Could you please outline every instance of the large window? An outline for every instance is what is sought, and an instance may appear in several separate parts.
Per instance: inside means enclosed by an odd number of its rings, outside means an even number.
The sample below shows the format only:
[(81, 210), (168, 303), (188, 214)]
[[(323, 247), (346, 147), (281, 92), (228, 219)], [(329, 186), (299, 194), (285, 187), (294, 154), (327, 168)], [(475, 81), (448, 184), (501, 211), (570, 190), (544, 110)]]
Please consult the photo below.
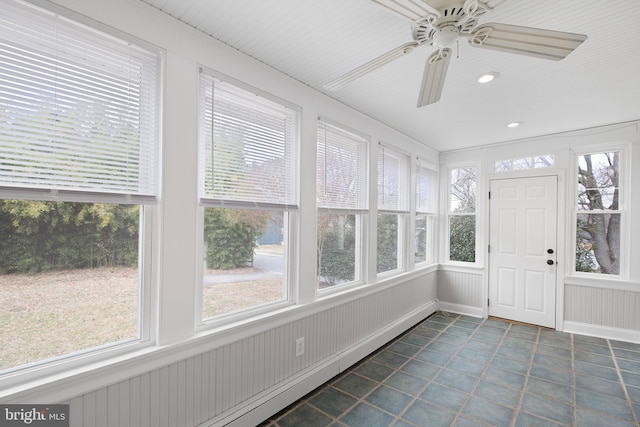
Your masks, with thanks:
[(437, 217), (437, 172), (425, 162), (418, 159), (416, 167), (416, 195), (415, 238), (415, 263), (434, 263), (436, 259), (435, 256), (435, 225)]
[(378, 153), (378, 205), (377, 228), (377, 273), (383, 273), (389, 271), (400, 270), (404, 268), (406, 248), (405, 244), (406, 228), (410, 206), (409, 197), (409, 175), (410, 165), (409, 156), (384, 145), (380, 145)]
[(576, 226), (575, 243), (575, 271), (613, 275), (621, 275), (621, 242), (622, 224), (624, 220), (623, 200), (621, 188), (621, 177), (622, 151), (617, 151), (587, 153), (577, 155), (577, 189), (575, 209)]
[(468, 262), (473, 263), (476, 259), (476, 183), (477, 175), (476, 168), (472, 167), (463, 167), (461, 168), (455, 168), (450, 170), (448, 230), (449, 232), (449, 245), (448, 249), (450, 261)]
[(350, 283), (362, 281), (362, 218), (368, 207), (367, 198), (368, 184), (368, 139), (341, 126), (333, 124), (321, 118), (318, 122), (317, 143), (317, 180), (316, 191), (318, 211), (317, 224), (317, 283), (319, 289)]
[(21, 2), (5, 1), (0, 11), (0, 236), (0, 371), (94, 349), (138, 342), (147, 338), (148, 317), (142, 308), (148, 295), (149, 271), (143, 267), (149, 239), (147, 234), (158, 192), (159, 109), (158, 104), (160, 56), (157, 50), (136, 41), (97, 31), (66, 17)]
[(231, 79), (201, 70), (200, 123), (200, 203), (203, 208), (204, 225), (203, 230), (204, 261), (202, 299), (202, 318), (206, 319), (268, 306), (289, 300), (288, 284), (292, 218), (297, 209), (298, 189), (298, 109), (269, 95), (247, 88)]

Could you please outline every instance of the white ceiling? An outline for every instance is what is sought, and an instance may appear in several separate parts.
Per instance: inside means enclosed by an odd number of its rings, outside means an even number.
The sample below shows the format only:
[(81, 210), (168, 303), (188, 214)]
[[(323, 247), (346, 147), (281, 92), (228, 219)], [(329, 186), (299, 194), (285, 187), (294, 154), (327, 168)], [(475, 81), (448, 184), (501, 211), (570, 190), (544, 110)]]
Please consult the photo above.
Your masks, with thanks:
[[(378, 120), (439, 151), (444, 151), (640, 119), (640, 0), (506, 0), (492, 11), (480, 18), (480, 23), (495, 22), (584, 34), (589, 38), (563, 61), (552, 61), (471, 47), (463, 38), (459, 43), (459, 57), (452, 57), (440, 102), (417, 109), (416, 105), (424, 64), (434, 47), (425, 46), (353, 82), (336, 92), (324, 91), (323, 85), (356, 67), (396, 47), (412, 40), (410, 22), (369, 0), (141, 0), (296, 79)], [(482, 86), (474, 80), (481, 74), (490, 71), (500, 72), (500, 79)], [(504, 125), (513, 121), (524, 122), (519, 128), (507, 129)]]

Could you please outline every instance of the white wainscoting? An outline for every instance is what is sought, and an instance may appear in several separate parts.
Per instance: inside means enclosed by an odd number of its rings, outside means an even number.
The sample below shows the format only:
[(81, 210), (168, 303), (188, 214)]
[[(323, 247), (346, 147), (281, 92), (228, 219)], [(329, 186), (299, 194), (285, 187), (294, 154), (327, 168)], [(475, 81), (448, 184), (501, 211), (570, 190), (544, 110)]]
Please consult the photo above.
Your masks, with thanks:
[(441, 268), (438, 272), (438, 291), (439, 307), (443, 310), (472, 316), (481, 317), (484, 315), (483, 304), (483, 270), (465, 270), (459, 269)]
[(640, 287), (624, 285), (617, 288), (608, 283), (605, 287), (598, 287), (591, 284), (586, 286), (575, 284), (565, 284), (565, 314), (564, 331), (569, 332), (634, 342), (640, 342)]
[[(198, 355), (60, 403), (69, 403), (71, 426), (140, 427), (223, 425), (230, 423), (237, 425), (257, 424), (310, 391), (437, 310), (436, 285), (437, 272), (433, 271), (342, 304), (336, 304), (327, 309)], [(295, 358), (295, 339), (305, 336), (305, 354)]]

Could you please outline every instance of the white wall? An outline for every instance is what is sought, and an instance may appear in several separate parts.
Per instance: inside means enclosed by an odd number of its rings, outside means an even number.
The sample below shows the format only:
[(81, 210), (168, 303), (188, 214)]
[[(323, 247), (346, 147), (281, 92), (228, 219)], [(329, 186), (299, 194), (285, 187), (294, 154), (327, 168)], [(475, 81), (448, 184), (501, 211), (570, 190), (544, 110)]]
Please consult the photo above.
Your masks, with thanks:
[[(445, 171), (447, 166), (472, 162), (480, 166), (478, 208), (478, 243), (479, 251), (478, 264), (472, 268), (441, 266), (438, 287), (438, 296), (444, 306), (454, 311), (473, 313), (480, 311), (486, 314), (486, 301), (488, 277), (486, 250), (488, 242), (488, 207), (487, 190), (490, 179), (550, 173), (560, 175), (560, 215), (558, 229), (558, 248), (562, 248), (558, 255), (560, 264), (558, 285), (560, 289), (560, 316), (557, 323), (559, 329), (567, 331), (640, 342), (640, 265), (637, 261), (640, 257), (640, 198), (637, 191), (640, 186), (640, 134), (640, 122), (630, 122), (487, 146), (475, 149), (441, 153), (441, 169)], [(629, 263), (627, 276), (620, 279), (596, 275), (589, 278), (571, 274), (571, 253), (574, 249), (572, 232), (573, 222), (573, 161), (575, 151), (615, 143), (631, 143), (629, 167), (623, 185), (627, 186), (628, 205), (627, 218), (628, 224), (627, 247), (622, 249), (627, 253)], [(522, 172), (506, 172), (495, 174), (493, 170), (493, 161), (545, 154), (555, 154), (555, 167)], [(468, 279), (469, 274), (476, 276), (475, 282)], [(446, 181), (441, 190), (446, 191)], [(482, 277), (477, 277), (479, 270)]]
[[(433, 150), (224, 45), (136, 0), (55, 0), (58, 5), (164, 49), (162, 190), (154, 235), (154, 294), (153, 343), (149, 348), (90, 366), (83, 366), (6, 389), (0, 388), (0, 402), (71, 402), (71, 425), (137, 426), (194, 425), (210, 420), (223, 423), (242, 416), (257, 423), (293, 401), (436, 310), (436, 268), (407, 272), (390, 279), (320, 298), (316, 297), (315, 212), (315, 181), (317, 116), (324, 116), (371, 136), (373, 160), (379, 139), (438, 165), (438, 155)], [(297, 290), (297, 304), (273, 313), (216, 329), (199, 328), (195, 303), (198, 291), (197, 114), (199, 64), (302, 107), (300, 168), (301, 172), (298, 250), (299, 268), (293, 284)], [(305, 356), (294, 358), (294, 340), (305, 335)], [(369, 248), (375, 250), (375, 234), (370, 230)], [(375, 277), (375, 265), (369, 265), (369, 277)], [(377, 169), (372, 167), (372, 183)]]

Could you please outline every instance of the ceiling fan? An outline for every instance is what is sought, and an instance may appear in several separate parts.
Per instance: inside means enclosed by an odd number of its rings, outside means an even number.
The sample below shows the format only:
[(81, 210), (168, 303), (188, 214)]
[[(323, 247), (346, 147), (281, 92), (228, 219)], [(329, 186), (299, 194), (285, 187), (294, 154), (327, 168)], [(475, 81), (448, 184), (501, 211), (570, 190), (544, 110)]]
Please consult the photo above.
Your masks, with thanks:
[(479, 17), (489, 13), (502, 0), (425, 0), (370, 0), (375, 3), (411, 21), (413, 41), (404, 44), (350, 71), (323, 86), (327, 90), (336, 91), (355, 80), (402, 56), (411, 53), (419, 46), (431, 45), (437, 48), (426, 61), (417, 107), (421, 107), (439, 101), (448, 68), (453, 46), (459, 38), (467, 38), (471, 46), (552, 60), (561, 60), (578, 47), (587, 37), (586, 35), (496, 23), (478, 24)]

